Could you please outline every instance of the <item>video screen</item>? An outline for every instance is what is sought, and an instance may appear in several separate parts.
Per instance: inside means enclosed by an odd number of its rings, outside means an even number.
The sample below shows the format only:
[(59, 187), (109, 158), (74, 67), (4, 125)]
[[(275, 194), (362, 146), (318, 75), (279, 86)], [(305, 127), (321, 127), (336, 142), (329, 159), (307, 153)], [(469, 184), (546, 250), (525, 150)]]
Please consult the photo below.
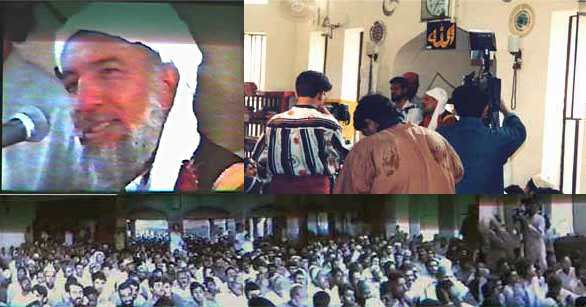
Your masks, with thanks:
[(194, 3), (134, 2), (125, 3), (101, 2), (23, 2), (3, 3), (4, 38), (2, 96), (2, 191), (55, 193), (76, 192), (220, 192), (239, 191), (244, 184), (243, 143), (243, 129), (241, 125), (229, 124), (241, 119), (243, 55), (242, 50), (243, 2)]

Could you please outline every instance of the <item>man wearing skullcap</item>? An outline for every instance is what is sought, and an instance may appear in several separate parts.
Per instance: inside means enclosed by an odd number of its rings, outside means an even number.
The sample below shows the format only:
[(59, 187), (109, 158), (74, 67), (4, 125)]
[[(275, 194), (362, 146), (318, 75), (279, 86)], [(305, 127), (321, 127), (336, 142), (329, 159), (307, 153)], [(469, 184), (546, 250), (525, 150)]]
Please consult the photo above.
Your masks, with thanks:
[(388, 98), (381, 95), (368, 95), (361, 99), (354, 113), (354, 125), (356, 130), (360, 130), (367, 137), (355, 144), (346, 159), (335, 186), (335, 194), (378, 194), (443, 193), (454, 193), (456, 184), (461, 179), (463, 172), (461, 161), (455, 151), (443, 137), (434, 131), (409, 123), (403, 123), (403, 114)]
[(561, 194), (561, 192), (555, 189), (555, 185), (551, 183), (550, 179), (545, 176), (541, 174), (536, 175), (532, 176), (525, 186), (524, 191), (527, 194)]
[(413, 104), (417, 106), (421, 107), (421, 97), (417, 96), (417, 94), (419, 87), (419, 76), (417, 73), (413, 72), (407, 72), (403, 74), (403, 79), (404, 77), (407, 81), (407, 98), (410, 99)]
[(426, 92), (421, 101), (423, 112), (423, 120), (421, 125), (430, 129), (435, 130), (446, 122), (450, 119), (454, 119), (451, 113), (447, 112), (445, 107), (448, 100), (448, 96), (445, 90), (441, 88), (437, 87)]
[[(227, 168), (241, 161), (235, 156), (218, 150), (217, 146), (198, 133), (197, 121), (193, 109), (193, 99), (196, 88), (198, 67), (202, 60), (202, 55), (188, 28), (170, 4), (156, 3), (90, 3), (83, 10), (71, 17), (57, 35), (55, 46), (55, 58), (60, 79), (74, 101), (74, 124), (83, 148), (82, 160), (84, 168), (95, 177), (94, 190), (161, 191), (203, 191), (226, 187), (216, 179)], [(236, 176), (243, 179), (243, 175), (236, 173), (221, 177), (220, 181)], [(191, 186), (184, 181), (184, 177), (190, 178)], [(183, 163), (184, 159), (192, 162)]]

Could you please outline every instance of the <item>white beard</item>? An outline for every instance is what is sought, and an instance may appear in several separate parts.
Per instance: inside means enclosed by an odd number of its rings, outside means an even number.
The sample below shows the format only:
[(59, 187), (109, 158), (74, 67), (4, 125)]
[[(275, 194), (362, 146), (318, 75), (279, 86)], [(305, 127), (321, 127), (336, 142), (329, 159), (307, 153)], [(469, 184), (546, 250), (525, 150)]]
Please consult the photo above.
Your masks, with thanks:
[(93, 175), (93, 190), (104, 191), (118, 191), (123, 190), (125, 186), (149, 168), (156, 150), (166, 116), (155, 96), (152, 92), (149, 96), (149, 103), (146, 113), (146, 121), (118, 143), (115, 147), (102, 147), (84, 146), (82, 156), (83, 163), (89, 174)]

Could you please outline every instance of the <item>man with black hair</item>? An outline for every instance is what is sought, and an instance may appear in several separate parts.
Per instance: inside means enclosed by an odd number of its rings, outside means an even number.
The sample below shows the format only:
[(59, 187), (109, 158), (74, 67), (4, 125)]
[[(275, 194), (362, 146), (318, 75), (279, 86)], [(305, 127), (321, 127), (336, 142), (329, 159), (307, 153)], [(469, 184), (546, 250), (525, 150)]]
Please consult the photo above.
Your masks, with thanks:
[(190, 300), (184, 302), (183, 306), (190, 307), (218, 307), (217, 303), (207, 300), (205, 293), (205, 288), (201, 283), (195, 282), (190, 283), (190, 289), (192, 297)]
[(250, 282), (246, 282), (244, 288), (245, 297), (249, 300), (254, 297), (258, 297), (261, 296), (261, 289), (256, 282), (248, 281)]
[(324, 291), (317, 291), (313, 296), (313, 307), (329, 307), (330, 305), (330, 295)]
[(17, 293), (11, 299), (10, 297), (8, 302), (10, 306), (25, 306), (29, 303), (35, 301), (36, 297), (32, 290), (32, 282), (28, 276), (21, 276), (18, 280), (21, 290)]
[(131, 288), (131, 282), (128, 280), (118, 286), (118, 293), (120, 300), (121, 305), (116, 307), (134, 307), (134, 302), (135, 298), (132, 292), (133, 292)]
[(333, 182), (337, 176), (348, 150), (344, 140), (341, 127), (336, 118), (328, 112), (324, 105), (326, 92), (331, 90), (332, 86), (327, 77), (322, 73), (314, 71), (304, 71), (296, 79), (296, 90), (297, 104), (287, 111), (274, 116), (268, 121), (266, 133), (258, 141), (253, 152), (252, 159), (258, 162), (266, 160), (268, 168), (267, 180), (270, 180), (269, 193), (274, 194), (329, 194), (333, 187)]
[(73, 277), (71, 275), (65, 285), (65, 289), (67, 293), (67, 296), (64, 296), (63, 300), (56, 306), (61, 307), (72, 307), (83, 304), (83, 286)]
[[(98, 306), (98, 298), (99, 294), (97, 290), (93, 287), (92, 286), (88, 286), (83, 289), (84, 298), (85, 297), (86, 298), (88, 307), (94, 307)], [(106, 304), (99, 304), (100, 307), (104, 306), (104, 307), (108, 305)]]
[(487, 116), (488, 110), (488, 98), (479, 87), (471, 85), (464, 85), (455, 89), (452, 95), (452, 99), (456, 112), (461, 118), (456, 124), (439, 127), (437, 131), (448, 140), (460, 157), (464, 166), (464, 176), (462, 180), (456, 187), (456, 192), (460, 194), (502, 194), (504, 190), (503, 175), (503, 166), (524, 142), (526, 138), (526, 128), (518, 117), (510, 112), (501, 99), (500, 110), (505, 117), (501, 128), (488, 128), (483, 123), (483, 118)]
[(394, 77), (388, 82), (390, 83), (391, 99), (396, 105), (398, 109), (403, 116), (406, 122), (411, 123), (415, 125), (419, 125), (423, 119), (422, 111), (419, 105), (412, 102), (415, 93), (411, 90), (409, 88), (408, 80), (403, 77)]
[(345, 164), (336, 183), (335, 194), (383, 194), (406, 193), (454, 193), (455, 184), (463, 177), (462, 165), (458, 156), (452, 147), (442, 136), (431, 130), (408, 123), (403, 123), (403, 116), (397, 107), (388, 98), (381, 95), (376, 94), (366, 96), (361, 99), (354, 113), (354, 127), (367, 136), (355, 145), (347, 157)]

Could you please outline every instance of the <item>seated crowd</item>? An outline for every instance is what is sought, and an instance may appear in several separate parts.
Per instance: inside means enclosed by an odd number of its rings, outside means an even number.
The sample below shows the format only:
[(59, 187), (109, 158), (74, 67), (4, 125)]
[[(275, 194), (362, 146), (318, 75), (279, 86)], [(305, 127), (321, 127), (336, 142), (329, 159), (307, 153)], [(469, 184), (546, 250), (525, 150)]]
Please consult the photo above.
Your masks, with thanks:
[(479, 253), (461, 240), (436, 237), (431, 241), (424, 242), (422, 235), (408, 239), (405, 233), (399, 232), (394, 236), (343, 236), (310, 238), (308, 243), (279, 242), (269, 238), (255, 240), (252, 251), (237, 250), (229, 237), (221, 237), (217, 242), (184, 235), (182, 248), (170, 252), (168, 237), (141, 238), (127, 243), (123, 250), (115, 250), (110, 244), (82, 243), (68, 246), (50, 239), (42, 242), (27, 243), (7, 251), (3, 248), (0, 263), (3, 272), (0, 278), (0, 306), (56, 306), (60, 307), (95, 306), (136, 306), (243, 307), (251, 306), (326, 307), (478, 306), (482, 299), (479, 286), (484, 277), (477, 268)]

